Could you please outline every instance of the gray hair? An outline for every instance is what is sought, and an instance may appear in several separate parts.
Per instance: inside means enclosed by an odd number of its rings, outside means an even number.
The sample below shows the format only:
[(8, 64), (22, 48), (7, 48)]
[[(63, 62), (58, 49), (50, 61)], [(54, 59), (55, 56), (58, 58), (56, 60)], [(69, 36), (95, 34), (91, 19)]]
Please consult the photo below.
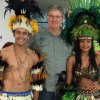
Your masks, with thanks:
[(64, 11), (62, 7), (58, 5), (51, 5), (48, 7), (47, 14), (51, 11), (53, 10), (57, 10), (61, 12), (62, 14), (63, 15), (64, 15)]

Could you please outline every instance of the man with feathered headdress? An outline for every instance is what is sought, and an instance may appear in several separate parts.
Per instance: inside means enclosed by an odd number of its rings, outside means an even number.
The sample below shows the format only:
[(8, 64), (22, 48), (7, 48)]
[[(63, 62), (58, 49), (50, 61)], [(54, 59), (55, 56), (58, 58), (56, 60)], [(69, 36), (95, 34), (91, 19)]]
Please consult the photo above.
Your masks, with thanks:
[[(4, 68), (4, 73), (3, 78), (0, 78), (2, 83), (2, 85), (0, 93), (0, 100), (34, 100), (38, 100), (38, 91), (41, 91), (42, 89), (42, 85), (43, 81), (46, 77), (47, 74), (46, 73), (44, 69), (43, 62), (44, 64), (43, 58), (44, 60), (44, 56), (41, 56), (39, 52), (38, 53), (34, 51), (33, 51), (27, 47), (27, 42), (31, 34), (32, 35), (34, 36), (38, 30), (38, 28), (37, 21), (30, 18), (30, 13), (33, 14), (37, 13), (43, 17), (36, 1), (32, 0), (5, 0), (5, 2), (9, 5), (4, 8), (6, 9), (4, 15), (5, 15), (8, 10), (13, 10), (15, 11), (15, 15), (10, 17), (9, 23), (9, 27), (12, 32), (15, 39), (15, 43), (12, 45), (1, 50), (0, 53), (0, 66), (3, 66)], [(32, 94), (32, 90), (34, 91), (33, 96)], [(38, 69), (37, 67), (38, 65)]]

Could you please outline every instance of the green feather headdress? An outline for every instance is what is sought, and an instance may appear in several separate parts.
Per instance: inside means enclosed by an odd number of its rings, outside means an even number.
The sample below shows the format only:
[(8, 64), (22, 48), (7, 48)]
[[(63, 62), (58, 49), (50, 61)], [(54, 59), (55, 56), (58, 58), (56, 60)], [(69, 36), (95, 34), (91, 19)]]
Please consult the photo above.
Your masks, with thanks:
[(98, 34), (97, 30), (96, 30), (91, 26), (87, 24), (84, 24), (82, 25), (77, 28), (76, 27), (72, 29), (74, 30), (71, 31), (71, 37), (73, 40), (80, 39), (91, 39), (98, 40)]
[[(88, 36), (94, 35), (93, 38), (96, 39), (97, 39), (99, 40), (96, 40), (100, 42), (100, 37), (98, 34), (98, 38), (97, 37), (97, 33), (100, 33), (100, 0), (66, 0), (69, 5), (69, 9), (67, 13), (68, 13), (68, 17), (65, 18), (67, 18), (65, 22), (65, 26), (63, 30), (61, 35), (62, 39), (66, 41), (67, 43), (72, 44), (73, 40), (73, 37), (76, 38), (76, 35), (81, 34), (85, 34), (90, 35)], [(93, 29), (92, 30), (85, 27), (85, 29), (79, 28), (79, 27), (83, 25), (84, 27), (84, 24), (89, 24), (87, 25), (93, 27)], [(72, 33), (76, 33), (74, 34), (72, 36)]]

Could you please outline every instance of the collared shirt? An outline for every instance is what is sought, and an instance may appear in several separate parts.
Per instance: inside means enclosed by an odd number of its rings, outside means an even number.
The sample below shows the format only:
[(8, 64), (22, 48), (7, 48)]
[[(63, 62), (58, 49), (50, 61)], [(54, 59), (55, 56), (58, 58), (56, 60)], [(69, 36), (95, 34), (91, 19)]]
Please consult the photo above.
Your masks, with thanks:
[(47, 56), (45, 63), (46, 68), (48, 75), (48, 77), (45, 82), (45, 86), (48, 92), (49, 91), (54, 92), (56, 88), (55, 85), (57, 84), (58, 76), (57, 74), (64, 70), (66, 70), (66, 65), (67, 57), (70, 55), (71, 51), (71, 46), (66, 44), (61, 38), (60, 36), (54, 36), (46, 29), (42, 30), (37, 34), (38, 35), (34, 38), (31, 38), (29, 42), (30, 49), (31, 48), (39, 48), (43, 51), (42, 52), (46, 54)]

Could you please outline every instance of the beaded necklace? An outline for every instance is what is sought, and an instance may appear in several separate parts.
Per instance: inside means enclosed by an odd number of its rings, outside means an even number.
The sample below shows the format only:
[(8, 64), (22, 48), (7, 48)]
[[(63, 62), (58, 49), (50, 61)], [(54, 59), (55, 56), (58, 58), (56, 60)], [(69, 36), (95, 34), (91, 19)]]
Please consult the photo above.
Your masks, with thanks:
[[(17, 61), (18, 70), (19, 78), (20, 78), (22, 82), (26, 82), (24, 81), (29, 78), (28, 74), (30, 73), (29, 69), (30, 63), (29, 61), (27, 47), (26, 49), (26, 53), (25, 51), (26, 55), (24, 61), (22, 61), (20, 57), (18, 55), (16, 51), (16, 49), (15, 45), (13, 45), (13, 49), (15, 54), (16, 61)], [(28, 67), (25, 79), (22, 77), (21, 72), (21, 67), (24, 66), (24, 65), (27, 59), (28, 61)], [(20, 84), (19, 83), (19, 85), (20, 85)]]

